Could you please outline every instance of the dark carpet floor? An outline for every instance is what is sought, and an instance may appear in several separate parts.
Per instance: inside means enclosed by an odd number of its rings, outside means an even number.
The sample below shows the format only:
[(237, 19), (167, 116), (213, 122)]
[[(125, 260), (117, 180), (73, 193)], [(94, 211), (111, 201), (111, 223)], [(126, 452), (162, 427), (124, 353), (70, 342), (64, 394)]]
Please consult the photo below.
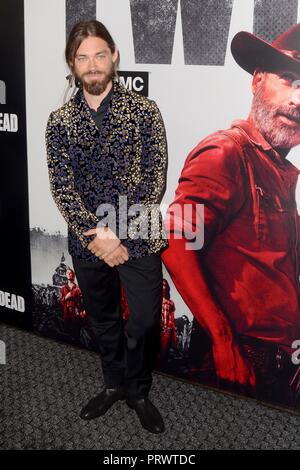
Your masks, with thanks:
[(155, 373), (150, 397), (162, 412), (166, 426), (166, 432), (162, 435), (153, 435), (142, 429), (134, 411), (130, 410), (124, 402), (117, 402), (105, 416), (89, 422), (82, 421), (78, 415), (82, 406), (102, 389), (102, 379), (100, 371), (100, 359), (97, 354), (48, 339), (0, 323), (0, 339), (6, 343), (6, 365), (0, 365), (1, 380), (0, 385), (0, 449), (49, 449), (154, 450), (248, 449), (300, 449), (300, 435), (298, 431), (300, 423), (300, 416), (284, 411), (272, 409), (255, 401), (227, 395)]

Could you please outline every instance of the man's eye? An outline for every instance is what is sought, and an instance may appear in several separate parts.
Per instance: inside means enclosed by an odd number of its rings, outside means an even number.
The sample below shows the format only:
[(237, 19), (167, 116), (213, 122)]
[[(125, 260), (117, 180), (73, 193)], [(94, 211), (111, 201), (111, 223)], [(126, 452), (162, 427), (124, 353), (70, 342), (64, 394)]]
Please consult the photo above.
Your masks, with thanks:
[(284, 73), (280, 75), (280, 78), (286, 81), (292, 82), (297, 81), (295, 75), (294, 75), (291, 73)]
[(292, 73), (285, 72), (287, 73), (283, 73), (280, 75), (280, 79), (286, 82), (294, 88), (296, 89), (300, 88), (300, 79), (297, 79), (297, 76)]
[(295, 88), (299, 89), (300, 87), (300, 79), (296, 79), (298, 80), (293, 80), (292, 84), (293, 88)]

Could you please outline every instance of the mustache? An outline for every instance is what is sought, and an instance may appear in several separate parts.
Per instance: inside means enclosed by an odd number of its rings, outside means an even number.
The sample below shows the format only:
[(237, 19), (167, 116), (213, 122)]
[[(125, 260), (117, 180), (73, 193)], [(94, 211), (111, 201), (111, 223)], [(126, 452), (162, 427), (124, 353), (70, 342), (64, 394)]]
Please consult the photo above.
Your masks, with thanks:
[(287, 106), (283, 107), (282, 105), (282, 107), (276, 109), (276, 115), (282, 115), (288, 118), (289, 119), (294, 121), (300, 124), (300, 109), (291, 108)]
[(83, 76), (96, 75), (102, 75), (103, 73), (104, 72), (96, 71), (88, 71), (90, 72), (86, 72)]

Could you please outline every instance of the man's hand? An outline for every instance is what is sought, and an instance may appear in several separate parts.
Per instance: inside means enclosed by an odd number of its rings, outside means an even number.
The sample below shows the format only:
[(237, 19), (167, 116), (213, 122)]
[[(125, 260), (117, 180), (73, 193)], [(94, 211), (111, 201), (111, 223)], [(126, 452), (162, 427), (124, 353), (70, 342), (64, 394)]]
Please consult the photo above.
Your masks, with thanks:
[(106, 257), (102, 259), (111, 267), (117, 266), (120, 264), (124, 264), (129, 258), (127, 249), (124, 245), (120, 244), (113, 252)]
[(114, 232), (107, 227), (101, 227), (99, 228), (91, 229), (83, 233), (86, 236), (90, 236), (96, 234), (93, 240), (88, 244), (87, 248), (94, 254), (101, 259), (103, 259), (112, 253), (121, 243), (121, 242)]
[(213, 339), (213, 356), (216, 372), (217, 375), (220, 379), (238, 383), (242, 385), (250, 385), (253, 389), (256, 384), (256, 377), (252, 366), (246, 358), (242, 354), (240, 348), (233, 338), (223, 337), (218, 336), (218, 338)]

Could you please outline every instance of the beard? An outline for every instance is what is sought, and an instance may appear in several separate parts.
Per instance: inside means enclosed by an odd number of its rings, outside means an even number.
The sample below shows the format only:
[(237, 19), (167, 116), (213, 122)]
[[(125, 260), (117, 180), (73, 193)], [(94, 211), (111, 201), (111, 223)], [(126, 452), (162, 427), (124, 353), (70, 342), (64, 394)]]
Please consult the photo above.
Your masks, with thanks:
[[(79, 77), (75, 72), (75, 78), (82, 86), (87, 93), (98, 96), (102, 94), (105, 91), (108, 84), (113, 78), (115, 75), (115, 67), (112, 63), (111, 69), (107, 72), (101, 72), (96, 70), (92, 70), (83, 74)], [(85, 78), (92, 74), (94, 75), (97, 74), (100, 78), (93, 80), (86, 80)]]
[[(272, 105), (269, 101), (264, 98), (264, 84), (262, 83), (254, 95), (252, 104), (251, 113), (254, 123), (265, 139), (273, 148), (290, 149), (300, 143), (300, 109), (289, 106), (280, 106)], [(280, 114), (298, 123), (298, 126), (292, 126), (284, 123), (277, 118)]]
[[(264, 84), (262, 83), (254, 95), (252, 103), (251, 113), (255, 125), (269, 144), (274, 148), (290, 149), (300, 143), (300, 109), (289, 106), (280, 105), (280, 106), (272, 105), (264, 96)], [(286, 116), (290, 120), (298, 122), (298, 126), (291, 126), (281, 121), (276, 117), (280, 115)]]

